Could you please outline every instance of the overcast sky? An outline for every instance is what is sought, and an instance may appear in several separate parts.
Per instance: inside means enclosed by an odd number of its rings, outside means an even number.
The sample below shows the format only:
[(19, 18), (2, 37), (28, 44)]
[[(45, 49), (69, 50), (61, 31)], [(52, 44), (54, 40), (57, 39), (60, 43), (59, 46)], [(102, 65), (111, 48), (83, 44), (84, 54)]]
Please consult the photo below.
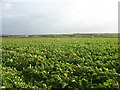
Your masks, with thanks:
[(2, 34), (51, 34), (58, 33), (56, 34), (63, 33), (117, 33), (118, 31), (118, 1), (120, 0), (2, 0), (0, 4), (0, 19), (2, 19), (2, 23), (1, 21), (0, 23), (2, 26)]

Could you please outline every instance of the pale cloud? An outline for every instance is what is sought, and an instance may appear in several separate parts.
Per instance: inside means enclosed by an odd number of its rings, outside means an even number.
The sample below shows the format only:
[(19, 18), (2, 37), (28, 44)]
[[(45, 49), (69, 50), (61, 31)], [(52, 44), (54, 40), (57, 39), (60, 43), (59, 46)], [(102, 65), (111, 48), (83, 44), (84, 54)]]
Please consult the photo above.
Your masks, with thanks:
[(6, 9), (4, 13), (3, 20), (4, 21), (3, 26), (3, 34), (32, 34), (37, 33), (35, 34), (44, 33), (64, 33), (83, 32), (117, 32), (118, 30), (118, 6), (118, 0), (23, 0), (2, 0), (8, 5), (4, 5), (5, 9)]
[(1, 3), (0, 6), (0, 10), (7, 10), (11, 9), (12, 5), (11, 3)]
[(56, 2), (63, 1), (67, 1), (68, 2), (70, 0), (1, 0), (1, 2)]

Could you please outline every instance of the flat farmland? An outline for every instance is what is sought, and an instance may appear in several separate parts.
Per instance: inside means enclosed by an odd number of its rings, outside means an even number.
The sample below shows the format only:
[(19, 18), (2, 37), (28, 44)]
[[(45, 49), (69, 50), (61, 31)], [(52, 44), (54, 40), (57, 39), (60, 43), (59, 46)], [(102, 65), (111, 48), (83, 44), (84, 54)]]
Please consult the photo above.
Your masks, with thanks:
[(69, 89), (90, 88), (115, 88), (119, 89), (120, 87), (120, 62), (118, 59), (118, 38), (71, 38), (58, 38), (40, 37), (18, 38), (14, 38), (10, 37), (12, 38), (3, 38), (2, 41), (2, 86), (6, 88), (37, 88), (58, 89)]

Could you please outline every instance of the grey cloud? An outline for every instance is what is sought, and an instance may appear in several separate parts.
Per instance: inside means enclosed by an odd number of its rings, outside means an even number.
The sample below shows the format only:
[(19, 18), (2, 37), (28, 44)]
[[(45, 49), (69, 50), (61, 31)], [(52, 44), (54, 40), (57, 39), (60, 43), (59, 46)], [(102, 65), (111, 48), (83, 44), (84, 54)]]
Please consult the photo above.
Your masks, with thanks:
[[(11, 9), (3, 12), (3, 34), (33, 34), (52, 33), (64, 33), (83, 32), (102, 32), (107, 31), (105, 32), (110, 32), (114, 31), (113, 29), (117, 30), (116, 25), (116, 21), (112, 22), (113, 23), (108, 23), (109, 21), (111, 22), (112, 20), (107, 21), (110, 17), (110, 15), (108, 19), (104, 19), (104, 15), (102, 13), (103, 17), (99, 17), (100, 15), (94, 12), (89, 15), (90, 14), (83, 10), (85, 9), (80, 9), (72, 6), (69, 6), (73, 4), (68, 4), (70, 5), (66, 6), (66, 2), (61, 2), (64, 0), (57, 2), (54, 0), (47, 2), (46, 2), (48, 0), (44, 1), (40, 2), (42, 3), (11, 3), (13, 4)], [(96, 16), (98, 17), (94, 17), (94, 13)], [(92, 16), (92, 18), (88, 18), (91, 16)], [(87, 8), (84, 10), (88, 10)], [(115, 20), (115, 18), (112, 19)], [(66, 1), (69, 2), (68, 0)], [(85, 8), (85, 6), (83, 7)], [(53, 1), (55, 2), (52, 2)], [(102, 19), (99, 19), (100, 18)], [(103, 19), (105, 20), (102, 20)]]

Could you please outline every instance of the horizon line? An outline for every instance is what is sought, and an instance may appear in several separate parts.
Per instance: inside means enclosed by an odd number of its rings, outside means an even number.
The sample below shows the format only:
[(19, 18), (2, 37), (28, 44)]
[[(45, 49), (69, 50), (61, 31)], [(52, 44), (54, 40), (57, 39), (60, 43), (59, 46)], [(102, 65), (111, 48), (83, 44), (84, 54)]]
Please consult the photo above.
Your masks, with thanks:
[(1, 35), (56, 35), (69, 34), (116, 34), (120, 33), (120, 32), (91, 32), (85, 33), (81, 33), (77, 32), (79, 33), (75, 32), (77, 33), (47, 33), (35, 34), (0, 34)]

